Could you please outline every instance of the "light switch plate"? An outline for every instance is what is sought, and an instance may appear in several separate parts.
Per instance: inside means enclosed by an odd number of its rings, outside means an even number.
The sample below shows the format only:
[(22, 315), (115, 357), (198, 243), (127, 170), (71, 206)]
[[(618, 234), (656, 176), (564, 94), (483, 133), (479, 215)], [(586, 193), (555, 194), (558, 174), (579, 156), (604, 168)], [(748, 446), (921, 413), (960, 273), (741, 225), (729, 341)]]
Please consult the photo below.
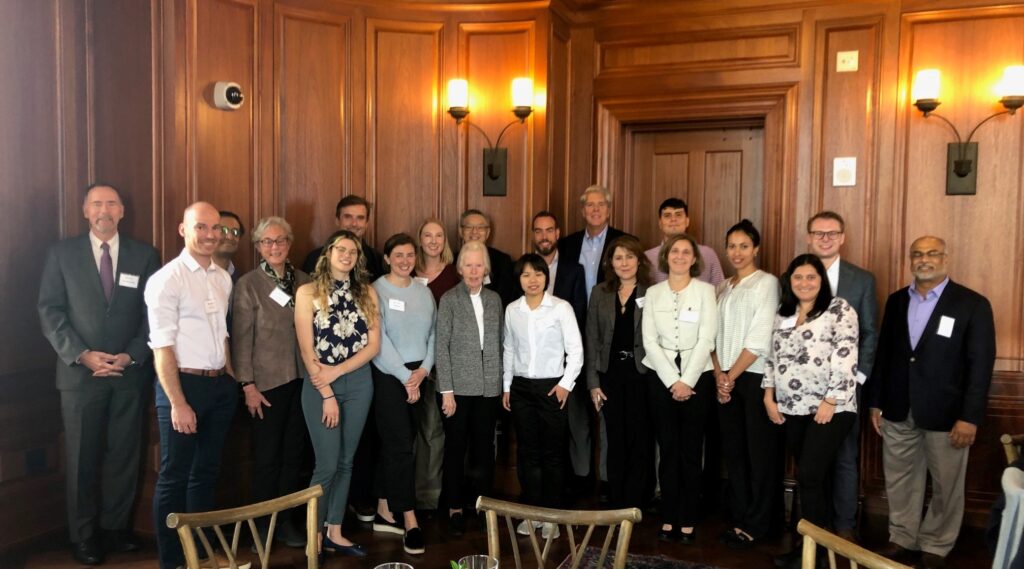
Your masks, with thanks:
[(851, 51), (841, 51), (837, 53), (836, 66), (836, 72), (854, 72), (858, 70), (858, 66), (859, 52), (855, 50)]
[(851, 187), (856, 185), (856, 157), (835, 157), (833, 163), (833, 179), (832, 183), (833, 187)]

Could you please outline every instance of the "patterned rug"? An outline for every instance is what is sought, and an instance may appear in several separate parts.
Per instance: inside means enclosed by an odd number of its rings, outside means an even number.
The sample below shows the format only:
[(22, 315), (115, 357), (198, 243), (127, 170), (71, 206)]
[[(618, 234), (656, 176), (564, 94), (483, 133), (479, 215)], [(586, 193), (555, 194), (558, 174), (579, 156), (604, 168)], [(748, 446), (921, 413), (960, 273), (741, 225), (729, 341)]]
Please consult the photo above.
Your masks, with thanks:
[[(627, 557), (626, 569), (720, 569), (715, 566), (699, 563), (690, 562), (673, 559), (660, 555), (645, 555), (629, 553)], [(599, 569), (597, 565), (600, 554), (600, 547), (588, 546), (585, 550), (580, 565), (580, 569)], [(572, 556), (568, 555), (559, 566), (558, 569), (570, 569), (572, 565)], [(608, 553), (605, 563), (605, 567), (611, 567), (614, 554), (614, 549)]]

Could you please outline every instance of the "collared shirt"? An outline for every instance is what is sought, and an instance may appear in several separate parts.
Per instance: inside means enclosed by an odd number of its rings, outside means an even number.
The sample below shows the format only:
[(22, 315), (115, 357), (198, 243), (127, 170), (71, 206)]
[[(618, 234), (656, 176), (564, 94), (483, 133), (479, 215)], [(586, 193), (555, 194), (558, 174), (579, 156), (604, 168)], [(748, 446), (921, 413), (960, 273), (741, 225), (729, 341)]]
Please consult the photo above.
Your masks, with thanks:
[(146, 285), (145, 293), (150, 329), (150, 349), (173, 347), (178, 367), (211, 370), (223, 368), (226, 362), (225, 341), (229, 336), (226, 321), (228, 302), (232, 288), (231, 278), (225, 270), (211, 262), (209, 267), (204, 269), (191, 255), (185, 248), (181, 254), (151, 276)]
[(477, 291), (474, 295), (471, 291), (469, 295), (473, 306), (478, 329), (481, 351), (484, 346), (484, 331), (485, 327), (484, 320), (484, 310), (481, 297), (481, 291)]
[(597, 277), (600, 266), (602, 254), (609, 226), (605, 225), (604, 229), (600, 233), (593, 237), (585, 230), (580, 254), (579, 263), (583, 266), (585, 274), (585, 280), (588, 303), (593, 288), (597, 283)]
[[(109, 253), (112, 261), (113, 275), (117, 275), (117, 268), (119, 249), (119, 232), (107, 241), (109, 248)], [(95, 235), (90, 231), (88, 235), (92, 246), (92, 250), (97, 268), (97, 272), (101, 270), (102, 251), (101, 246), (103, 242)]]
[(569, 303), (545, 293), (539, 307), (531, 310), (524, 295), (506, 307), (503, 347), (503, 392), (509, 392), (514, 376), (538, 379), (561, 377), (557, 384), (571, 392), (583, 365), (583, 343), (572, 307)]
[(549, 294), (553, 294), (553, 292), (559, 259), (558, 253), (556, 249), (553, 259), (549, 265), (548, 264), (549, 276), (546, 291)]
[(921, 338), (941, 295), (949, 281), (947, 276), (942, 282), (931, 290), (927, 292), (923, 300), (917, 289), (916, 282), (912, 282), (908, 290), (910, 297), (907, 315), (908, 330), (912, 349), (916, 349), (918, 343)]
[(839, 283), (840, 265), (840, 259), (838, 256), (826, 272), (832, 295), (836, 297)]
[[(700, 252), (704, 265), (702, 271), (698, 277), (699, 280), (709, 283), (716, 287), (725, 280), (724, 273), (720, 262), (714, 249), (706, 245), (698, 244), (698, 248)], [(658, 268), (658, 258), (662, 244), (645, 251), (645, 255), (648, 259), (651, 265), (651, 275), (655, 284), (666, 281), (669, 276)]]

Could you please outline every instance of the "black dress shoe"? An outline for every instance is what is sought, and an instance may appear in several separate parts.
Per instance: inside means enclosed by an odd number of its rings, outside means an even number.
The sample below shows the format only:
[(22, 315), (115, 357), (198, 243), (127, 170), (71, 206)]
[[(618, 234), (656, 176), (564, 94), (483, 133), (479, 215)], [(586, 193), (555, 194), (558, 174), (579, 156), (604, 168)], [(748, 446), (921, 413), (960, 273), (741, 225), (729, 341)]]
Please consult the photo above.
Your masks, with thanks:
[(456, 537), (461, 536), (465, 533), (466, 526), (464, 518), (462, 513), (455, 513), (450, 515), (448, 524), (449, 534)]
[(80, 564), (93, 566), (102, 564), (104, 560), (102, 550), (99, 545), (95, 540), (88, 540), (73, 544), (73, 557)]
[(107, 553), (124, 553), (135, 552), (141, 550), (141, 545), (137, 537), (129, 530), (110, 530), (104, 532), (104, 548)]

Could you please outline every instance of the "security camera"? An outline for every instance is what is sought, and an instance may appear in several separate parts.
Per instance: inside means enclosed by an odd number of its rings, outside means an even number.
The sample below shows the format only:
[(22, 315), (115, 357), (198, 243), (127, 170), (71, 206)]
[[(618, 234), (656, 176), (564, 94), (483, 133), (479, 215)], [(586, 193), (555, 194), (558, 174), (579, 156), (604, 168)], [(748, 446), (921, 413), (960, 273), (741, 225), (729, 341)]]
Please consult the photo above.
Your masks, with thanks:
[(237, 83), (226, 81), (216, 82), (213, 89), (213, 98), (215, 107), (222, 110), (236, 110), (241, 107), (244, 100), (244, 95), (240, 87)]

